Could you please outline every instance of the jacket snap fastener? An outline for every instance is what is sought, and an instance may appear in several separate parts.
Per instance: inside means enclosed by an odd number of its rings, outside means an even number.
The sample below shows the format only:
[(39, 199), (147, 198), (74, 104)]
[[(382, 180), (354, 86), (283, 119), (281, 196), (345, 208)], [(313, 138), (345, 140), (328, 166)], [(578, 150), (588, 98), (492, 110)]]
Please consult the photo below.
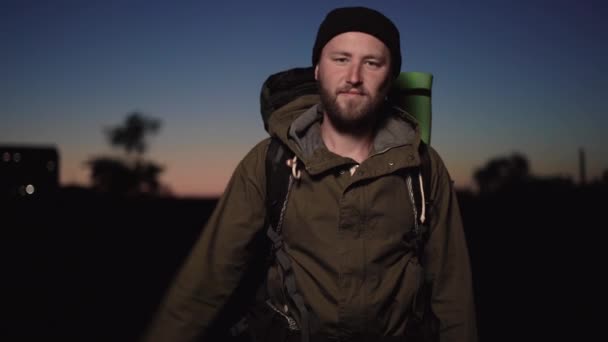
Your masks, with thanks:
[(394, 163), (393, 162), (389, 162), (388, 165), (390, 166), (394, 166)]

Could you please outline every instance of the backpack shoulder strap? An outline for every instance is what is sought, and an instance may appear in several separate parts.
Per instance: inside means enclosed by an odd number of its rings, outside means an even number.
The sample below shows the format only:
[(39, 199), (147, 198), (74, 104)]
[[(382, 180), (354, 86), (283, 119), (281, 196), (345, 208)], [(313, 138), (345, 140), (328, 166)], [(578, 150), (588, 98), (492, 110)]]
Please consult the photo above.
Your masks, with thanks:
[[(286, 163), (294, 154), (276, 138), (271, 138), (266, 157), (267, 210), (267, 235), (273, 243), (271, 258), (274, 257), (279, 266), (279, 270), (282, 274), (283, 282), (288, 298), (295, 306), (299, 312), (300, 318), (300, 329), (302, 337), (302, 341), (308, 341), (309, 337), (311, 324), (310, 322), (311, 316), (309, 311), (302, 296), (298, 291), (292, 267), (290, 258), (285, 251), (284, 246), (282, 232), (282, 220), (281, 216), (286, 206), (291, 188), (294, 179), (290, 168), (286, 167)], [(290, 321), (290, 330), (292, 324)]]
[[(266, 150), (265, 161), (266, 197), (266, 215), (264, 228), (270, 230), (274, 233), (279, 221), (283, 203), (287, 196), (288, 192), (289, 179), (290, 173), (288, 168), (284, 166), (293, 153), (288, 149), (276, 138), (272, 137)], [(263, 308), (268, 297), (267, 290), (265, 284), (266, 279), (265, 274), (272, 261), (275, 256), (276, 248), (274, 240), (268, 238), (268, 231), (266, 230), (263, 235), (263, 239), (262, 248), (265, 254), (260, 260), (261, 267), (255, 270), (264, 271), (258, 274), (253, 284), (262, 284), (255, 289), (254, 297), (254, 301), (245, 314), (228, 329), (232, 336), (238, 336), (242, 334), (247, 330), (255, 331), (259, 328), (260, 324), (264, 324), (262, 317), (266, 310), (260, 308), (260, 303)], [(278, 234), (272, 234), (276, 241)]]
[(418, 149), (421, 161), (420, 168), (420, 173), (422, 177), (422, 182), (423, 190), (426, 195), (425, 200), (427, 207), (432, 201), (430, 200), (431, 188), (432, 168), (431, 161), (429, 153), (429, 146), (425, 142), (421, 141)]
[(292, 158), (293, 152), (287, 148), (276, 138), (272, 136), (267, 150), (265, 163), (266, 175), (266, 194), (267, 222), (266, 226), (272, 226), (275, 230), (278, 224), (283, 203), (287, 195), (288, 191), (289, 178), (290, 174), (289, 168), (285, 167), (287, 160)]
[(414, 229), (410, 234), (410, 239), (415, 242), (415, 252), (421, 262), (421, 259), (426, 241), (428, 237), (428, 230), (430, 215), (429, 208), (432, 201), (430, 197), (431, 191), (431, 186), (432, 168), (428, 145), (421, 141), (418, 149), (421, 162), (419, 167), (413, 169), (406, 177), (407, 186), (410, 192), (410, 198), (412, 202), (416, 220)]

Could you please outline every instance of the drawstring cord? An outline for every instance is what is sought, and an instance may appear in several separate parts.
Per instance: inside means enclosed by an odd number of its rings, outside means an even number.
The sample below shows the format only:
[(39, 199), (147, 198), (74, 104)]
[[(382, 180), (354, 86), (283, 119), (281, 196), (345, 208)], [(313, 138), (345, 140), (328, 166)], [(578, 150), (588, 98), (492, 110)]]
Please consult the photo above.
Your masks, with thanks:
[(420, 221), (423, 225), (425, 222), (425, 205), (426, 203), (424, 189), (422, 176), (423, 175), (419, 174), (419, 182), (421, 194), (421, 202), (422, 200), (421, 207)]
[(417, 234), (419, 230), (419, 223), (424, 225), (426, 217), (425, 216), (426, 204), (422, 175), (418, 174), (418, 180), (420, 185), (421, 199), (421, 212), (418, 218), (418, 212), (416, 207), (412, 183), (412, 179), (410, 175), (407, 175), (406, 180), (408, 190), (410, 197), (411, 203), (413, 204), (414, 224), (414, 228)]
[(300, 179), (301, 177), (301, 169), (300, 171), (297, 167), (298, 158), (295, 155), (292, 159), (288, 159), (286, 162), (288, 167), (291, 167), (292, 175), (295, 179)]

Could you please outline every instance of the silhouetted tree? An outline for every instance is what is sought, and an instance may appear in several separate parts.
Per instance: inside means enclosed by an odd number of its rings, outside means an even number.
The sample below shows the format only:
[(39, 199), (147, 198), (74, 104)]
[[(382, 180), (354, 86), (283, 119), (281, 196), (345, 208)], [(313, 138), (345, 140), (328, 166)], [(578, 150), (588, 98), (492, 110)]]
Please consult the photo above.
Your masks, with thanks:
[(146, 117), (140, 112), (137, 111), (129, 113), (123, 125), (119, 125), (109, 129), (106, 132), (111, 145), (119, 148), (123, 148), (129, 156), (135, 155), (138, 160), (146, 151), (148, 145), (146, 139), (148, 135), (157, 133), (160, 130), (161, 124), (160, 120)]
[(123, 194), (131, 192), (137, 187), (137, 181), (133, 170), (122, 160), (109, 157), (98, 157), (88, 161), (91, 168), (91, 178), (93, 188), (99, 191), (118, 194)]
[(159, 194), (167, 191), (157, 179), (163, 170), (161, 166), (152, 161), (145, 160), (143, 156), (148, 148), (147, 137), (158, 132), (161, 126), (160, 120), (147, 117), (139, 112), (132, 112), (127, 115), (124, 123), (107, 129), (106, 134), (111, 146), (123, 149), (125, 153), (125, 158), (107, 157), (102, 156), (91, 159), (87, 163), (91, 169), (91, 178), (93, 188), (98, 191), (117, 194)]
[(491, 160), (482, 168), (476, 170), (474, 174), (474, 178), (481, 193), (488, 193), (500, 191), (510, 186), (521, 184), (529, 180), (530, 176), (529, 169), (529, 163), (525, 156), (516, 153), (509, 157), (497, 158)]

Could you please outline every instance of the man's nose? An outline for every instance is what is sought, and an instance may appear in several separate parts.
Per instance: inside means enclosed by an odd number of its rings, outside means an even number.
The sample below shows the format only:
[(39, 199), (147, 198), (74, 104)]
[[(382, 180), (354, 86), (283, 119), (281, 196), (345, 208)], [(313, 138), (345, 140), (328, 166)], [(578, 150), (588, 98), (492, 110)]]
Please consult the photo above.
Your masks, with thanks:
[(361, 83), (362, 82), (361, 75), (361, 65), (358, 63), (352, 63), (349, 67), (347, 77), (347, 82), (353, 85), (357, 85)]

